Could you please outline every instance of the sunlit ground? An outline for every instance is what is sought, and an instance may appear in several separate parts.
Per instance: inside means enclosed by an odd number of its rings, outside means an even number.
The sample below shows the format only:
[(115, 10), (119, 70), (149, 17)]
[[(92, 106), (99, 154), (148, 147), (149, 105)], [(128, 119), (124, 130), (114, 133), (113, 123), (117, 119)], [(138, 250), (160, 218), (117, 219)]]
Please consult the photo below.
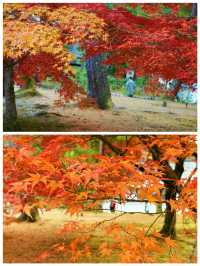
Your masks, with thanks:
[[(84, 212), (82, 216), (70, 216), (65, 214), (65, 210), (61, 209), (55, 209), (51, 211), (43, 213), (40, 221), (33, 223), (24, 222), (18, 223), (14, 222), (4, 226), (4, 263), (17, 263), (21, 262), (26, 263), (30, 263), (35, 262), (35, 258), (44, 251), (49, 249), (53, 245), (62, 241), (64, 237), (68, 241), (73, 236), (69, 233), (65, 236), (62, 234), (58, 234), (59, 228), (68, 221), (79, 221), (86, 225), (101, 221), (105, 219), (109, 219), (120, 214), (118, 213)], [(195, 242), (196, 232), (196, 227), (194, 223), (188, 219), (183, 220), (182, 216), (177, 216), (177, 248), (175, 252), (178, 254), (181, 261), (186, 263), (191, 261), (191, 255), (193, 252), (193, 246)], [(97, 252), (97, 248), (101, 242), (108, 240), (108, 236), (105, 236), (102, 231), (98, 229), (93, 234), (94, 236), (90, 243), (92, 245), (93, 253), (91, 258), (80, 259), (80, 262), (117, 262), (114, 250), (110, 257), (100, 257)], [(155, 219), (156, 215), (136, 214), (125, 214), (125, 215), (113, 221), (122, 224), (133, 224), (146, 230)], [(53, 255), (46, 259), (45, 262), (52, 263), (62, 263), (67, 262), (67, 258), (61, 253), (58, 255)], [(169, 254), (158, 256), (158, 262), (168, 262)], [(162, 216), (155, 225), (155, 226), (158, 231), (163, 222)], [(105, 222), (106, 226), (109, 222)]]

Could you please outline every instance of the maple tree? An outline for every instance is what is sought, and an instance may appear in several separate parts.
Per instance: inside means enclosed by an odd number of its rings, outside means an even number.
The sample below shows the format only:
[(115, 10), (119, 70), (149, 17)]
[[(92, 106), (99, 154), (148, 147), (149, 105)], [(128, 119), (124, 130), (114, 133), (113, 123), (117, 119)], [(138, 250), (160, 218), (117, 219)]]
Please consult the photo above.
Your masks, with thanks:
[(66, 44), (71, 44), (75, 42), (83, 42), (87, 40), (97, 40), (98, 38), (105, 39), (106, 35), (104, 31), (104, 21), (91, 13), (83, 11), (78, 11), (71, 7), (61, 7), (55, 5), (19, 4), (4, 4), (4, 87), (6, 99), (6, 114), (9, 120), (15, 120), (17, 115), (16, 110), (14, 92), (14, 78), (17, 83), (24, 77), (31, 77), (36, 74), (38, 80), (44, 79), (47, 75), (51, 74), (56, 80), (61, 82), (62, 85), (60, 90), (62, 95), (66, 98), (70, 98), (74, 93), (74, 87), (68, 76), (74, 74), (70, 63), (74, 57), (65, 47)]
[[(148, 12), (145, 17), (130, 13), (130, 4), (114, 4), (111, 10), (103, 4), (94, 5), (86, 4), (79, 4), (76, 8), (80, 7), (91, 10), (104, 19), (108, 26), (109, 37), (109, 46), (105, 47), (94, 46), (90, 47), (90, 52), (94, 52), (100, 49), (104, 49), (111, 52), (106, 63), (116, 64), (119, 69), (119, 75), (122, 70), (121, 64), (126, 63), (130, 69), (134, 69), (139, 74), (158, 74), (166, 79), (175, 78), (191, 83), (196, 81), (196, 70), (197, 66), (196, 55), (197, 51), (196, 42), (197, 31), (196, 30), (196, 18), (194, 14), (191, 14), (190, 17), (177, 17), (177, 10), (181, 9), (182, 4), (165, 4), (174, 11), (165, 15), (163, 11), (163, 4), (147, 4), (139, 5)], [(192, 9), (192, 4), (186, 4), (187, 8)], [(134, 8), (139, 4), (133, 4), (132, 7)], [(154, 13), (155, 9), (159, 12)]]
[[(49, 73), (62, 84), (60, 92), (67, 99), (72, 98), (78, 87), (70, 80), (73, 70), (70, 66), (73, 56), (63, 45), (79, 43), (81, 48), (86, 51), (86, 60), (107, 54), (107, 58), (100, 64), (115, 65), (117, 76), (124, 74), (124, 62), (131, 69), (135, 70), (138, 75), (158, 76), (167, 79), (174, 78), (190, 84), (196, 82), (197, 76), (197, 48), (196, 41), (197, 37), (195, 4), (113, 4), (111, 9), (107, 4), (101, 3), (97, 4), (4, 4), (4, 87), (6, 98), (6, 114), (10, 120), (17, 118), (14, 93), (14, 79), (18, 84), (23, 83), (21, 75), (35, 77), (39, 80), (45, 78)], [(105, 94), (108, 100), (110, 95), (104, 71), (100, 68), (90, 75), (94, 75), (96, 80), (96, 95)], [(189, 16), (178, 16), (181, 7), (185, 7), (190, 12)], [(136, 12), (138, 6), (145, 12), (143, 16)], [(170, 9), (168, 13), (163, 12), (164, 7)], [(104, 86), (99, 81), (104, 78)], [(99, 106), (102, 100), (100, 98)]]
[[(168, 249), (176, 246), (175, 237), (176, 211), (179, 210), (182, 214), (190, 217), (195, 223), (197, 210), (196, 202), (197, 182), (195, 173), (196, 169), (185, 179), (181, 179), (184, 169), (184, 162), (189, 158), (195, 159), (197, 155), (196, 146), (196, 136), (175, 135), (115, 136), (4, 136), (4, 200), (13, 204), (16, 213), (22, 210), (29, 215), (33, 207), (52, 209), (61, 206), (66, 206), (66, 212), (72, 215), (77, 215), (85, 210), (89, 211), (98, 210), (101, 202), (106, 199), (114, 199), (125, 203), (128, 196), (137, 191), (140, 200), (155, 203), (165, 203), (166, 207), (163, 227), (159, 233), (152, 229), (152, 225), (146, 229), (138, 229), (133, 225), (121, 226), (115, 221), (106, 225), (107, 220), (97, 223), (86, 225), (68, 222), (61, 231), (62, 235), (74, 232), (78, 234), (69, 242), (58, 243), (40, 255), (36, 260), (43, 261), (52, 253), (64, 252), (70, 262), (77, 262), (83, 255), (91, 256), (92, 250), (89, 244), (93, 233), (99, 227), (111, 237), (113, 243), (101, 243), (99, 247), (100, 256), (106, 256), (112, 253), (113, 248), (117, 250), (118, 260), (122, 262), (156, 262), (156, 254), (161, 254)], [(110, 220), (115, 220), (126, 213), (121, 213)], [(165, 190), (164, 199), (161, 191)], [(83, 151), (76, 154), (77, 149)], [(97, 152), (88, 153), (92, 149)], [(173, 161), (175, 167), (170, 166)], [(164, 240), (163, 245), (159, 242)], [(21, 200), (25, 197), (26, 201)]]

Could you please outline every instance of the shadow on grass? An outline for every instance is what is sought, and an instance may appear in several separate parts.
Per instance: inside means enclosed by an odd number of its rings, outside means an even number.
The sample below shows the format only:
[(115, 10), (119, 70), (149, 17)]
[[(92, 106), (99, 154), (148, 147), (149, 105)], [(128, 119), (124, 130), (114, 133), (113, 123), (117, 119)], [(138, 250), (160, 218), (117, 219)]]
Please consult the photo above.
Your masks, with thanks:
[(3, 128), (5, 132), (11, 132), (20, 131), (18, 132), (27, 131), (31, 132), (29, 131), (36, 132), (34, 131), (49, 132), (57, 131), (59, 132), (66, 131), (70, 130), (73, 126), (68, 124), (66, 124), (59, 122), (56, 120), (54, 115), (42, 115), (44, 116), (36, 117), (19, 117), (15, 123), (14, 124), (6, 123), (8, 122), (4, 120)]

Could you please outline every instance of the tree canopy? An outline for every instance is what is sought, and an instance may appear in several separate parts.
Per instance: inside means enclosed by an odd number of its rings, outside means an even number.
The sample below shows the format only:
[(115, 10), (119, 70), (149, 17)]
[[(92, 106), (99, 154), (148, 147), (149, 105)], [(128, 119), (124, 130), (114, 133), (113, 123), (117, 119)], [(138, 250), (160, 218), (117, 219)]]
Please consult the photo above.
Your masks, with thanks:
[[(196, 81), (196, 55), (197, 51), (196, 42), (196, 19), (192, 14), (192, 4), (187, 4), (182, 6), (182, 4), (143, 4), (114, 4), (111, 9), (102, 4), (95, 6), (87, 4), (83, 6), (92, 10), (104, 19), (108, 25), (109, 39), (109, 44), (105, 49), (111, 53), (107, 63), (118, 65), (119, 74), (123, 72), (121, 65), (126, 63), (130, 69), (135, 69), (138, 75), (157, 75), (168, 79), (175, 78), (190, 83)], [(180, 17), (179, 12), (182, 7), (190, 10), (186, 16)], [(144, 11), (143, 16), (141, 12), (136, 13), (135, 8), (139, 7)], [(92, 46), (92, 50), (99, 50), (99, 46)], [(167, 8), (171, 8), (169, 13), (164, 11)]]
[[(196, 187), (197, 181), (195, 175), (196, 168), (186, 179), (181, 178), (184, 169), (183, 164), (186, 159), (196, 158), (196, 136), (177, 135), (127, 136), (68, 136), (5, 136), (4, 141), (4, 199), (14, 205), (16, 213), (22, 210), (29, 215), (34, 205), (40, 208), (52, 209), (62, 206), (66, 206), (66, 212), (72, 215), (77, 215), (85, 210), (89, 211), (99, 210), (100, 203), (106, 199), (114, 199), (124, 203), (131, 194), (137, 191), (140, 200), (155, 203), (164, 203), (168, 206), (165, 212), (165, 227), (170, 215), (174, 215), (174, 211), (178, 211), (196, 221)], [(168, 237), (174, 237), (174, 232), (164, 230), (160, 234), (153, 231), (153, 235), (135, 228), (124, 229), (117, 225), (112, 224), (108, 229), (115, 241), (112, 247), (105, 243), (101, 248), (110, 250), (116, 245), (119, 249), (119, 261), (126, 262), (134, 261), (137, 253), (137, 262), (144, 262), (154, 261), (152, 252), (159, 252), (159, 239), (163, 239), (169, 247), (175, 242)], [(77, 231), (83, 236), (72, 240), (71, 244), (63, 243), (63, 250), (74, 245), (70, 261), (77, 261), (79, 256), (84, 255), (83, 243), (88, 244), (88, 240), (93, 236), (89, 234), (99, 225), (86, 229), (67, 223), (63, 233)], [(139, 245), (134, 246), (128, 246), (125, 253), (124, 246), (128, 242), (129, 234), (147, 245), (142, 252)], [(164, 199), (161, 192), (164, 188), (165, 194)], [(128, 233), (123, 235), (122, 231), (127, 229)], [(145, 258), (141, 255), (145, 252)], [(82, 234), (83, 230), (88, 233)], [(173, 168), (171, 162), (175, 164)], [(117, 233), (119, 237), (115, 239)], [(154, 237), (158, 237), (157, 241)]]
[[(70, 66), (73, 56), (66, 47), (66, 45), (77, 43), (86, 51), (86, 57), (103, 53), (107, 53), (108, 57), (105, 63), (115, 65), (117, 69), (117, 75), (124, 74), (124, 69), (122, 65), (126, 63), (130, 69), (135, 69), (138, 75), (156, 75), (164, 77), (166, 79), (175, 78), (185, 82), (191, 83), (196, 82), (197, 65), (196, 28), (196, 18), (192, 14), (192, 4), (114, 4), (110, 5), (101, 3), (103, 4), (4, 4), (4, 61), (11, 61), (16, 64), (15, 71), (15, 81), (20, 82), (22, 76), (36, 76), (39, 80), (50, 74), (63, 83), (61, 91), (68, 98), (75, 94), (76, 90), (68, 78), (74, 71)], [(181, 8), (185, 8), (186, 15), (180, 15)]]
[(94, 14), (83, 11), (70, 7), (61, 7), (58, 5), (49, 6), (44, 4), (4, 4), (4, 62), (11, 62), (16, 65), (15, 70), (15, 81), (19, 83), (19, 84), (24, 82), (23, 77), (31, 77), (35, 76), (39, 80), (43, 80), (46, 76), (51, 75), (64, 86), (61, 87), (61, 92), (66, 93), (64, 97), (69, 98), (75, 93), (73, 89), (74, 87), (67, 76), (67, 74), (72, 74), (73, 71), (69, 63), (73, 60), (73, 56), (65, 46), (75, 42), (83, 42), (88, 40), (95, 40), (99, 38), (105, 39), (106, 37), (104, 30), (104, 22)]

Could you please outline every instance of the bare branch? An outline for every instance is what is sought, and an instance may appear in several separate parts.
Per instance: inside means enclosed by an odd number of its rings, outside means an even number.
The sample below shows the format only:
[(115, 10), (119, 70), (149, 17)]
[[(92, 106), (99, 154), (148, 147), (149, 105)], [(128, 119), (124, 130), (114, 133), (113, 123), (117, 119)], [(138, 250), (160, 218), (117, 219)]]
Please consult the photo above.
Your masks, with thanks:
[[(132, 211), (128, 212), (120, 210), (116, 210), (116, 212), (119, 212), (127, 214), (144, 214), (148, 215), (163, 214), (167, 212), (153, 212), (149, 213), (145, 212), (138, 212), (140, 211), (134, 212), (135, 211), (131, 212)], [(84, 209), (84, 211), (110, 211), (110, 209), (104, 209), (98, 208), (100, 209)]]
[(101, 135), (96, 135), (98, 136), (94, 136), (104, 142), (110, 149), (118, 155), (122, 156), (123, 155), (127, 152), (125, 151), (123, 151), (111, 143), (106, 137)]
[(153, 226), (157, 221), (163, 214), (164, 212), (163, 213), (161, 212), (152, 223), (149, 227), (145, 234), (146, 237)]

